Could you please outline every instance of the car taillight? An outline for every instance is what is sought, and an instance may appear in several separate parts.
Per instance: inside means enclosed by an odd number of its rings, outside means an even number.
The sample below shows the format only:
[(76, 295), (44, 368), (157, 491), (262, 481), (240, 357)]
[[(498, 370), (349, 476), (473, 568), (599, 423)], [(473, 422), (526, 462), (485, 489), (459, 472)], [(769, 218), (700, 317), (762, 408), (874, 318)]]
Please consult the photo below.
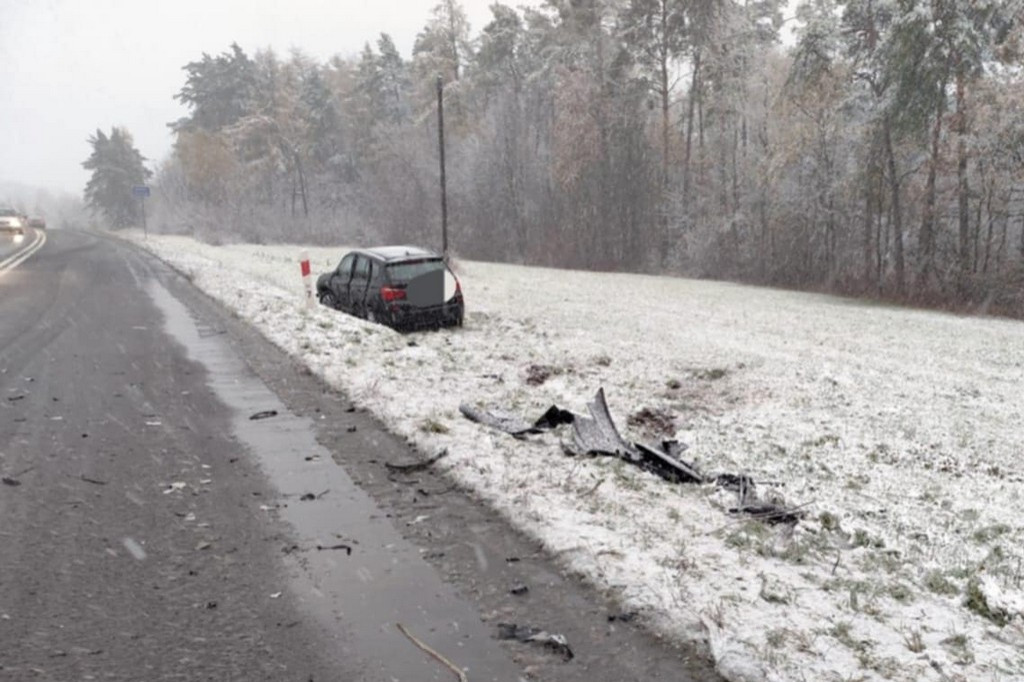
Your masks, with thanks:
[(381, 297), (384, 302), (389, 302), (397, 300), (404, 300), (406, 297), (406, 291), (403, 289), (394, 288), (385, 286), (381, 288), (380, 293)]

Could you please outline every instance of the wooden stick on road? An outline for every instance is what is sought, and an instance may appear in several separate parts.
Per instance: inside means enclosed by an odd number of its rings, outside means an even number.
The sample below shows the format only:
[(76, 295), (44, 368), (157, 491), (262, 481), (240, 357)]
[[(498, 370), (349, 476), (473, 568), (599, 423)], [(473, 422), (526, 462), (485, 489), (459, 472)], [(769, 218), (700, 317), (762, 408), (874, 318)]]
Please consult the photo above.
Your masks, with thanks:
[(396, 626), (400, 632), (412, 642), (415, 646), (434, 658), (452, 671), (458, 678), (460, 682), (468, 682), (468, 678), (462, 670), (441, 654), (431, 648), (412, 634), (400, 623), (396, 623)]

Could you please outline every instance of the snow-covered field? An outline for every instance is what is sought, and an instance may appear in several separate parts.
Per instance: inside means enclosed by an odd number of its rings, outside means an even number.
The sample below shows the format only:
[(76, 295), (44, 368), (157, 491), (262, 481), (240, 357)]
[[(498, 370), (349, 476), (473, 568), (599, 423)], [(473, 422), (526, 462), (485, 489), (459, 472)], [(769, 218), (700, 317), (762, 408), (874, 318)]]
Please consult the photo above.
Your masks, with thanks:
[[(722, 674), (732, 680), (1024, 680), (1024, 499), (1024, 323), (891, 308), (822, 296), (703, 281), (540, 269), (472, 262), (458, 264), (469, 313), (464, 330), (403, 336), (322, 307), (305, 312), (296, 246), (207, 246), (186, 238), (132, 236), (256, 327), (430, 455), (446, 446), (451, 454), (437, 464), (542, 543), (562, 564), (640, 612), (647, 626), (669, 639), (707, 642)], [(792, 531), (728, 514), (736, 496), (709, 486), (673, 486), (613, 459), (569, 459), (552, 433), (525, 443), (462, 418), (459, 402), (505, 407), (531, 420), (553, 403), (580, 413), (599, 386), (604, 386), (613, 416), (628, 438), (655, 442), (660, 435), (629, 424), (629, 416), (646, 407), (673, 415), (675, 434), (703, 470), (739, 472), (779, 485), (760, 488), (808, 514)], [(334, 267), (345, 250), (310, 248), (314, 274)], [(537, 387), (525, 382), (529, 365), (549, 366), (552, 377)]]

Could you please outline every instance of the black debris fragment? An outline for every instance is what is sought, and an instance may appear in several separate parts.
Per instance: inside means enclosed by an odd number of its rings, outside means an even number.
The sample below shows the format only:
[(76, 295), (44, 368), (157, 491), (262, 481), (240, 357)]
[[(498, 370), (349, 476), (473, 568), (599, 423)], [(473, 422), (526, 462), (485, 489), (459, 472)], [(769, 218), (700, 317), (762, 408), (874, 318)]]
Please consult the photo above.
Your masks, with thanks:
[(731, 508), (727, 511), (734, 514), (741, 513), (746, 514), (771, 525), (782, 524), (795, 524), (806, 516), (805, 511), (798, 507), (789, 508), (768, 502), (753, 501), (744, 503), (737, 507)]
[(498, 623), (498, 638), (504, 640), (515, 640), (526, 643), (533, 643), (541, 645), (562, 656), (565, 661), (573, 660), (574, 655), (564, 636), (559, 634), (553, 634), (543, 630), (529, 626), (522, 626), (510, 623)]
[(689, 446), (687, 444), (674, 440), (663, 440), (661, 444), (661, 449), (668, 455), (676, 459), (680, 459), (683, 452), (687, 450)]
[(312, 493), (307, 493), (299, 497), (300, 501), (312, 501), (316, 499), (316, 496)]
[(277, 416), (278, 412), (275, 410), (264, 410), (256, 413), (250, 416), (249, 420), (260, 420), (269, 418)]
[(529, 587), (524, 584), (520, 584), (512, 587), (509, 592), (513, 595), (519, 596), (527, 594), (529, 591)]
[(611, 614), (607, 616), (607, 622), (631, 622), (635, 620), (639, 614), (637, 611), (629, 611), (621, 613)]
[(23, 400), (25, 397), (25, 395), (15, 395), (17, 396), (12, 396), (7, 398), (8, 402), (13, 402)]
[(20, 481), (14, 478), (8, 477), (0, 478), (0, 482), (1, 482), (5, 485), (16, 487), (21, 485)]
[(572, 424), (575, 420), (575, 416), (572, 412), (565, 410), (553, 405), (537, 420), (533, 424), (532, 429), (542, 431), (554, 429), (562, 425)]
[(357, 427), (353, 425), (354, 426), (351, 426), (347, 427), (346, 432), (349, 433), (353, 433), (357, 431)]
[(721, 488), (742, 494), (744, 497), (755, 488), (755, 482), (749, 476), (724, 473), (716, 476), (714, 480), (716, 484)]
[(352, 547), (347, 544), (339, 544), (327, 546), (317, 544), (316, 548), (320, 551), (340, 550), (344, 550), (349, 557), (352, 553)]
[(389, 462), (385, 462), (385, 467), (391, 471), (405, 473), (413, 473), (427, 469), (448, 454), (447, 447), (438, 454), (428, 459), (421, 462), (406, 464), (394, 464)]
[(694, 466), (680, 459), (674, 458), (662, 451), (637, 443), (636, 447), (641, 455), (640, 467), (668, 481), (678, 483), (705, 483), (705, 478)]
[(90, 484), (98, 485), (102, 486), (107, 484), (107, 482), (102, 480), (91, 478), (84, 475), (80, 475), (80, 479), (85, 482), (92, 483)]

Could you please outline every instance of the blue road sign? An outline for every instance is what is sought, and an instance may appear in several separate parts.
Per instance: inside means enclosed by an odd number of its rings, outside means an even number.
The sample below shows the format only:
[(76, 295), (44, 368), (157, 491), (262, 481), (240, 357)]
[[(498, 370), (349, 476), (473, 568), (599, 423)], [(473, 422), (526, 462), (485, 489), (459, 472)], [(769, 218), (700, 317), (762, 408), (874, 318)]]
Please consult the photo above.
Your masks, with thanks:
[(147, 186), (132, 186), (132, 192), (133, 196), (140, 198), (145, 198), (150, 196), (150, 188)]

